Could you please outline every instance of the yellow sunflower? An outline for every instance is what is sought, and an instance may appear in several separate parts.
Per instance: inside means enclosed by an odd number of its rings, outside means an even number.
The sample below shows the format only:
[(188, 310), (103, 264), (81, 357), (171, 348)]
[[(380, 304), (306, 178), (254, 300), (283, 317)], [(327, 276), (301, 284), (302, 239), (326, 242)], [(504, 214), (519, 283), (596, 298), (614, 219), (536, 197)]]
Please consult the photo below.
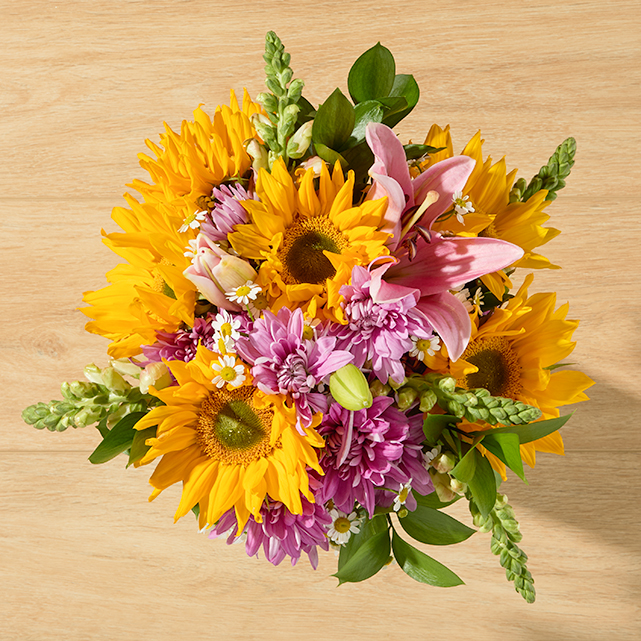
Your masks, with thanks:
[(145, 202), (139, 203), (131, 194), (124, 195), (130, 208), (115, 207), (112, 219), (123, 229), (124, 233), (105, 234), (105, 244), (129, 263), (117, 266), (106, 275), (110, 285), (101, 290), (86, 292), (83, 300), (91, 306), (80, 310), (94, 320), (86, 324), (87, 331), (105, 336), (113, 342), (107, 350), (115, 358), (129, 357), (141, 353), (141, 346), (155, 342), (157, 331), (175, 332), (183, 323), (192, 326), (197, 296), (196, 286), (182, 275), (191, 262), (184, 254), (189, 241), (196, 237), (197, 230), (188, 225), (216, 185), (230, 178), (243, 176), (250, 168), (251, 160), (242, 146), (242, 141), (256, 134), (247, 117), (259, 109), (245, 92), (242, 112), (232, 91), (231, 107), (217, 107), (213, 120), (199, 108), (194, 112), (195, 122), (184, 122), (180, 135), (169, 130), (160, 137), (164, 150), (147, 141), (148, 145), (156, 151), (157, 161), (142, 155), (140, 164), (151, 173), (153, 184), (136, 181), (131, 185), (143, 195)]
[(229, 237), (230, 243), (241, 257), (262, 261), (257, 281), (269, 297), (272, 309), (301, 307), (312, 317), (316, 316), (337, 322), (343, 322), (339, 291), (340, 287), (348, 282), (354, 265), (368, 265), (373, 259), (389, 253), (385, 245), (389, 235), (382, 231), (387, 199), (368, 201), (353, 207), (354, 174), (350, 171), (346, 181), (338, 163), (331, 176), (326, 165), (322, 166), (318, 190), (314, 186), (314, 169), (308, 169), (298, 187), (280, 158), (274, 163), (271, 174), (264, 170), (260, 171), (257, 183), (259, 201), (247, 200), (242, 203), (250, 215), (250, 223), (238, 226)]
[[(534, 249), (548, 242), (558, 235), (561, 231), (542, 226), (550, 217), (543, 211), (550, 202), (545, 200), (548, 191), (542, 189), (524, 202), (509, 203), (509, 196), (517, 170), (507, 173), (505, 159), (493, 164), (490, 157), (483, 161), (481, 133), (477, 132), (461, 153), (476, 160), (475, 167), (467, 182), (463, 192), (476, 211), (464, 215), (464, 223), (460, 223), (455, 216), (433, 226), (436, 231), (451, 231), (462, 236), (477, 236), (497, 238), (517, 245), (525, 251), (524, 256), (512, 266), (529, 269), (550, 268), (559, 269), (542, 255), (535, 253)], [(422, 172), (436, 162), (453, 155), (449, 126), (442, 130), (438, 125), (432, 125), (424, 144), (447, 148), (433, 155), (419, 167)], [(502, 299), (505, 285), (511, 290), (513, 284), (502, 270), (482, 277), (482, 281), (497, 298)]]
[[(199, 524), (201, 528), (215, 523), (225, 512), (234, 507), (240, 532), (251, 514), (260, 523), (260, 509), (266, 496), (282, 503), (294, 514), (302, 514), (301, 494), (311, 502), (315, 499), (309, 488), (308, 467), (322, 474), (315, 449), (323, 446), (323, 440), (311, 426), (302, 436), (296, 429), (296, 410), (285, 405), (281, 397), (268, 395), (251, 385), (218, 388), (212, 381), (212, 365), (220, 357), (199, 345), (196, 358), (188, 363), (173, 361), (168, 364), (178, 384), (160, 391), (150, 390), (166, 404), (153, 409), (134, 426), (139, 430), (158, 425), (157, 436), (146, 441), (152, 447), (136, 465), (144, 465), (162, 456), (149, 481), (154, 488), (149, 500), (154, 499), (165, 489), (178, 482), (183, 482), (182, 497), (175, 516), (176, 520), (189, 512), (195, 505), (199, 505)], [(319, 423), (321, 414), (316, 414), (313, 426)]]
[[(566, 320), (569, 304), (564, 304), (555, 311), (556, 297), (555, 293), (539, 293), (528, 297), (527, 290), (534, 277), (529, 274), (515, 296), (510, 300), (504, 309), (497, 308), (486, 322), (480, 325), (478, 317), (474, 316), (471, 339), (461, 358), (449, 364), (450, 374), (457, 378), (457, 385), (466, 388), (486, 388), (494, 395), (510, 398), (538, 407), (542, 412), (542, 420), (559, 416), (558, 407), (588, 400), (584, 391), (595, 383), (580, 371), (550, 369), (568, 356), (576, 344), (570, 340), (580, 321)], [(521, 446), (522, 459), (531, 467), (535, 466), (535, 451), (564, 454), (563, 441), (558, 431), (543, 438)], [(485, 451), (495, 468), (505, 475), (504, 465), (490, 453)], [(462, 422), (460, 428), (477, 430), (479, 425)]]

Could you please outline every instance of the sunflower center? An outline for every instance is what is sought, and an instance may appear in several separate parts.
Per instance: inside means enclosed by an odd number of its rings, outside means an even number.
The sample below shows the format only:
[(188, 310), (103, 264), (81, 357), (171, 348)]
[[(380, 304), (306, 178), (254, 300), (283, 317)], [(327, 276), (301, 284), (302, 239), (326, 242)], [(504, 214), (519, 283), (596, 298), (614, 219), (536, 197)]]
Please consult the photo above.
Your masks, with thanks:
[(302, 283), (319, 284), (335, 275), (336, 271), (331, 262), (323, 252), (325, 251), (336, 254), (341, 254), (341, 250), (347, 247), (347, 241), (341, 232), (325, 217), (316, 217), (297, 222), (287, 229), (278, 255), (284, 267), (283, 279), (286, 284), (298, 284)]
[(345, 533), (349, 531), (351, 524), (348, 518), (344, 517), (340, 517), (335, 520), (333, 525), (335, 530), (340, 533)]
[(495, 226), (492, 221), (487, 227), (478, 233), (478, 237), (498, 238), (497, 231)]
[[(202, 403), (197, 430), (198, 440), (205, 454), (223, 463), (233, 465), (247, 465), (254, 460), (268, 456), (272, 453), (275, 447), (281, 447), (280, 440), (274, 446), (270, 446), (269, 439), (274, 412), (269, 409), (261, 409), (254, 406), (253, 397), (257, 389), (252, 386), (244, 386), (232, 391), (220, 390), (213, 391)], [(233, 371), (231, 367), (221, 369), (221, 375), (226, 381), (225, 369)]]
[(478, 372), (466, 375), (459, 384), (467, 388), (485, 388), (494, 396), (500, 396), (510, 398), (516, 398), (520, 393), (522, 388), (520, 381), (521, 367), (517, 356), (511, 347), (507, 337), (496, 337), (483, 338), (473, 341), (468, 346), (462, 358), (478, 368)]

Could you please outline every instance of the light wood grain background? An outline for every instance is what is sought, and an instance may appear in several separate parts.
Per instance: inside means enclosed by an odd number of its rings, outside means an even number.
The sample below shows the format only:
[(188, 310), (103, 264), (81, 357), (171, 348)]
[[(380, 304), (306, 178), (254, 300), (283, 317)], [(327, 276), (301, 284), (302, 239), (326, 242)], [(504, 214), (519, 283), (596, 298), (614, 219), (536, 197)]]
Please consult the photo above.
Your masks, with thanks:
[[(640, 639), (640, 452), (639, 246), (640, 6), (634, 1), (518, 2), (321, 1), (64, 1), (0, 1), (0, 637), (1, 641), (267, 639), (510, 639), (516, 641)], [(123, 459), (95, 468), (86, 459), (98, 441), (95, 429), (43, 434), (21, 423), (20, 410), (28, 404), (57, 397), (60, 381), (78, 379), (86, 363), (106, 364), (105, 340), (83, 332), (84, 317), (77, 311), (83, 291), (104, 286), (104, 273), (118, 261), (100, 242), (99, 228), (115, 229), (108, 216), (133, 177), (146, 177), (136, 162), (146, 137), (156, 140), (164, 119), (176, 129), (200, 102), (209, 110), (227, 100), (229, 87), (261, 92), (263, 36), (275, 28), (291, 53), (295, 73), (306, 80), (308, 98), (317, 104), (337, 86), (345, 88), (347, 71), (355, 57), (379, 40), (394, 52), (400, 73), (414, 73), (423, 91), (418, 108), (398, 128), (402, 138), (420, 142), (432, 122), (451, 125), (457, 151), (480, 127), (487, 151), (529, 179), (563, 139), (572, 134), (578, 141), (577, 162), (565, 190), (548, 210), (562, 234), (543, 252), (564, 269), (535, 275), (538, 291), (557, 290), (560, 302), (571, 301), (571, 317), (582, 319), (573, 361), (598, 382), (565, 431), (567, 456), (541, 455), (527, 487), (511, 479), (505, 488), (520, 518), (538, 593), (537, 603), (528, 607), (506, 581), (485, 535), (476, 535), (464, 544), (431, 552), (462, 576), (468, 585), (446, 591), (419, 585), (392, 566), (365, 584), (336, 587), (334, 555), (324, 554), (316, 573), (305, 563), (277, 568), (198, 533), (191, 518), (172, 525), (179, 489), (148, 505), (148, 469), (125, 471)]]

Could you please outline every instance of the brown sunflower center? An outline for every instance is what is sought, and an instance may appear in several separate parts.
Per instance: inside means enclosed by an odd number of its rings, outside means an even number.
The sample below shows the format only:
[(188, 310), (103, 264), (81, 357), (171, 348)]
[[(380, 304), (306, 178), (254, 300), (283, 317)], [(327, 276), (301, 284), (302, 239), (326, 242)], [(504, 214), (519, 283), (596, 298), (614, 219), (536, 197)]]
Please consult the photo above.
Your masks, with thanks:
[(497, 229), (492, 221), (487, 227), (478, 233), (478, 237), (498, 238)]
[(246, 465), (255, 460), (271, 455), (275, 447), (280, 447), (280, 441), (274, 446), (269, 445), (271, 426), (274, 414), (272, 410), (254, 407), (253, 399), (256, 389), (252, 386), (244, 386), (233, 390), (214, 390), (202, 403), (197, 428), (198, 440), (205, 454), (225, 464), (236, 465)]
[(478, 372), (466, 375), (457, 384), (467, 388), (485, 388), (494, 396), (500, 396), (510, 398), (516, 398), (520, 393), (522, 388), (520, 381), (521, 367), (516, 354), (511, 347), (509, 341), (506, 337), (494, 337), (482, 338), (471, 342), (461, 358), (478, 367)]
[(323, 252), (326, 251), (337, 254), (347, 247), (347, 241), (341, 232), (325, 217), (316, 217), (296, 222), (286, 230), (282, 245), (278, 252), (278, 256), (284, 266), (283, 279), (286, 284), (298, 284), (302, 283), (319, 284), (334, 276), (336, 272), (331, 262)]

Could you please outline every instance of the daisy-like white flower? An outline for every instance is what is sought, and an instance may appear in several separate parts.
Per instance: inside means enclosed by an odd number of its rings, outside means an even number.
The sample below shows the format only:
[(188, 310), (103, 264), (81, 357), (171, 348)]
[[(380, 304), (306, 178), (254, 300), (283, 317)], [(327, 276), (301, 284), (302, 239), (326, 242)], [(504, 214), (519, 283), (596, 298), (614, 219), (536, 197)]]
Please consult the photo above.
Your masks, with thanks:
[(183, 255), (188, 258), (189, 258), (193, 260), (197, 253), (197, 243), (196, 239), (191, 239), (188, 243), (186, 250)]
[(453, 292), (454, 296), (462, 303), (468, 313), (473, 311), (475, 308), (479, 309), (483, 301), (483, 294), (481, 288), (477, 288), (476, 292), (472, 296), (468, 288), (464, 288), (457, 292)]
[(204, 211), (197, 211), (189, 215), (188, 215), (183, 224), (179, 229), (179, 233), (183, 233), (190, 229), (199, 229), (201, 222), (205, 220), (208, 212)]
[(250, 302), (256, 299), (261, 292), (261, 287), (257, 285), (252, 281), (248, 280), (242, 285), (226, 292), (225, 295), (229, 301), (248, 306)]
[(308, 317), (306, 316), (304, 319), (304, 324), (302, 338), (308, 340), (314, 340), (317, 335), (317, 330), (320, 330), (322, 328), (320, 319)]
[(433, 356), (440, 347), (440, 340), (436, 335), (429, 338), (422, 338), (412, 335), (410, 337), (413, 344), (412, 348), (409, 353), (409, 355), (422, 361), (426, 355)]
[(233, 388), (238, 387), (243, 384), (246, 378), (245, 373), (245, 368), (242, 363), (238, 363), (235, 357), (231, 355), (222, 355), (218, 362), (212, 362), (211, 367), (215, 375), (211, 382), (219, 388), (223, 387), (226, 383)]
[(429, 451), (423, 453), (423, 464), (425, 468), (429, 470), (431, 463), (434, 459), (440, 452), (440, 445), (436, 446)]
[(346, 543), (353, 534), (359, 533), (360, 529), (361, 519), (357, 516), (356, 512), (352, 512), (348, 515), (345, 513), (336, 509), (332, 509), (329, 514), (332, 519), (332, 524), (328, 527), (327, 535), (332, 542), (340, 545)]
[(408, 482), (402, 485), (394, 499), (393, 506), (394, 511), (398, 512), (405, 503), (411, 490), (412, 478)]
[(452, 201), (453, 201), (457, 219), (459, 223), (464, 224), (464, 215), (468, 213), (476, 212), (471, 202), (469, 202), (469, 195), (463, 196), (462, 191), (455, 191), (452, 197)]
[(219, 353), (223, 354), (236, 351), (235, 344), (237, 339), (242, 336), (238, 330), (241, 326), (241, 319), (224, 310), (220, 310), (212, 322), (212, 329), (214, 330), (213, 339), (213, 349)]

